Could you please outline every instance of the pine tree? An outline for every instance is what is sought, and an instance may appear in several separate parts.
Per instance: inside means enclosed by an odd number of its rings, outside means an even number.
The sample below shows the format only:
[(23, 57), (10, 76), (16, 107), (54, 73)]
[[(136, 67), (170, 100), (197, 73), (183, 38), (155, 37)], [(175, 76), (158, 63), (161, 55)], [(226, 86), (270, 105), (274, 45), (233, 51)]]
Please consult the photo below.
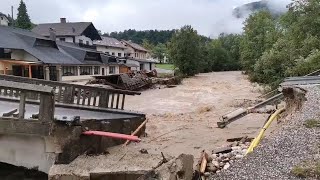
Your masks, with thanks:
[(18, 6), (18, 11), (17, 18), (15, 22), (15, 26), (19, 28), (25, 29), (29, 29), (29, 31), (32, 27), (32, 24), (28, 14), (27, 11), (26, 4), (21, 0), (20, 3), (19, 8)]

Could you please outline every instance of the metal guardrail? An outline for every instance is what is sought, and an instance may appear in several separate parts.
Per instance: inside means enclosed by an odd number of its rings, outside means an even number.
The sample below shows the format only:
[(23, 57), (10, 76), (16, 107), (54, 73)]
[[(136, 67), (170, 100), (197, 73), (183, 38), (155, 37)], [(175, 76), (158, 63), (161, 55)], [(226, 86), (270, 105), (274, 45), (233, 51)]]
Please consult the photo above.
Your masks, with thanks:
[(320, 76), (307, 76), (305, 77), (294, 77), (286, 78), (283, 83), (280, 84), (281, 87), (296, 85), (303, 85), (316, 84), (320, 84)]

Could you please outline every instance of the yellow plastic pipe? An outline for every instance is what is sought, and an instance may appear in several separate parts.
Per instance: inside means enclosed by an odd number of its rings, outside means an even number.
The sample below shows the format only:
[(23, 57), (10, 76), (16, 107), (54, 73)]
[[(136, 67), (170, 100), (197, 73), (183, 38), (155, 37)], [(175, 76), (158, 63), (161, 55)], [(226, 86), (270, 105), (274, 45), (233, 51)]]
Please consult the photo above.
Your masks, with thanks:
[(253, 152), (254, 148), (258, 146), (263, 137), (265, 132), (271, 124), (278, 116), (280, 114), (284, 111), (285, 111), (285, 108), (281, 108), (271, 115), (266, 124), (264, 125), (259, 134), (251, 143), (246, 153), (246, 155), (252, 152)]

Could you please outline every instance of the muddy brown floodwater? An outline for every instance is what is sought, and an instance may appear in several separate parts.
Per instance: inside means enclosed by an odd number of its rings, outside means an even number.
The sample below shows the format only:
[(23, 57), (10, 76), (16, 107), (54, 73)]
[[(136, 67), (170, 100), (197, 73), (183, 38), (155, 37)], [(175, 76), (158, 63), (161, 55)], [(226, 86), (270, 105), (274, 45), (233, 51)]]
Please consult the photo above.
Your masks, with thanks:
[[(225, 139), (247, 135), (250, 137), (254, 137), (263, 125), (269, 114), (250, 114), (230, 124), (224, 129), (219, 129), (216, 124), (220, 117), (225, 114), (240, 107), (248, 107), (256, 103), (260, 94), (258, 87), (253, 86), (241, 72), (216, 72), (202, 74), (189, 78), (183, 80), (182, 84), (172, 88), (146, 90), (139, 96), (126, 97), (126, 104), (125, 109), (139, 111), (146, 113), (148, 121), (146, 129), (147, 137), (142, 137), (142, 142), (138, 143), (132, 143), (124, 148), (120, 145), (109, 149), (107, 155), (89, 156), (81, 155), (68, 165), (56, 165), (50, 170), (49, 175), (56, 175), (65, 174), (83, 176), (87, 176), (92, 173), (98, 174), (132, 172), (144, 172), (150, 170), (158, 164), (162, 159), (161, 152), (167, 157), (177, 156), (182, 153), (194, 155), (196, 163), (202, 149), (208, 152), (227, 143)], [(140, 154), (141, 149), (147, 150), (149, 154)]]
[(128, 97), (126, 104), (126, 109), (136, 110), (146, 113), (148, 121), (146, 131), (148, 136), (142, 138), (142, 142), (135, 144), (130, 144), (128, 149), (137, 150), (144, 148), (150, 153), (158, 153), (163, 152), (170, 155), (176, 156), (182, 153), (192, 154), (197, 158), (202, 149), (211, 150), (219, 146), (226, 144), (226, 139), (246, 135), (254, 137), (262, 126), (269, 114), (250, 114), (230, 124), (224, 129), (219, 129), (216, 124), (220, 117), (228, 112), (244, 106), (247, 107), (254, 104), (260, 94), (257, 86), (254, 86), (248, 81), (246, 76), (237, 71), (235, 72), (217, 72), (200, 74), (183, 80), (182, 84), (174, 88), (156, 89), (152, 89), (142, 92), (141, 96)]

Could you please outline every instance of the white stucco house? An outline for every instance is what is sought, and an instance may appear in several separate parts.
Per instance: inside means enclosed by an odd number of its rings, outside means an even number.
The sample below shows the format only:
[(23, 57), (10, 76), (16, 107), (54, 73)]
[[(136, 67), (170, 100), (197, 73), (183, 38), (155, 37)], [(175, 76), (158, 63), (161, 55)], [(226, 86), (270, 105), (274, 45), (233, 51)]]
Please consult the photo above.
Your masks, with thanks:
[(105, 54), (106, 54), (118, 57), (125, 57), (125, 51), (127, 48), (118, 40), (114, 38), (101, 36), (102, 40), (96, 40), (92, 43), (96, 46), (96, 50)]
[(9, 20), (6, 15), (0, 12), (0, 25), (4, 26), (8, 26), (9, 24)]
[(129, 41), (121, 40), (121, 42), (126, 48), (126, 56), (131, 58), (138, 59), (147, 59), (148, 57), (148, 50), (147, 50), (143, 47), (138, 44), (134, 43), (131, 41)]
[(60, 22), (58, 23), (49, 23), (39, 24), (34, 28), (32, 30), (33, 32), (41, 35), (45, 37), (50, 37), (51, 35), (50, 31), (54, 31), (54, 33), (56, 40), (64, 41), (65, 42), (69, 42), (77, 44), (82, 47), (90, 48), (94, 48), (95, 50), (95, 47), (93, 47), (93, 41), (96, 40), (101, 40), (101, 38), (98, 31), (97, 30), (91, 22), (68, 22), (67, 23), (66, 18), (60, 18)]

